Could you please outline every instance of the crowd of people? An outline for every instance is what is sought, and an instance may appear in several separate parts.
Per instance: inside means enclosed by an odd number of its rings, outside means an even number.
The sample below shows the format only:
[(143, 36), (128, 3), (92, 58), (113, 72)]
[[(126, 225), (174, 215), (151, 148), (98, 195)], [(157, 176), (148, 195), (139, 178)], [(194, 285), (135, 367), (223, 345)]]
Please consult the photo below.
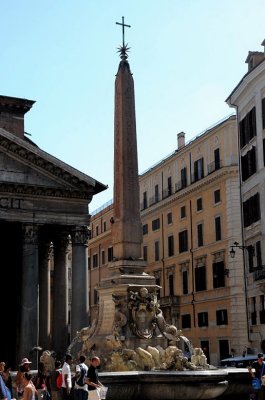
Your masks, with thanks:
[(12, 378), (10, 372), (10, 367), (3, 362), (0, 362), (0, 400), (9, 400), (13, 399), (22, 400), (101, 400), (101, 392), (100, 390), (103, 386), (99, 379), (97, 369), (100, 365), (100, 361), (99, 357), (93, 356), (88, 367), (86, 363), (86, 357), (82, 355), (80, 357), (74, 371), (72, 370), (73, 358), (70, 354), (66, 354), (63, 366), (59, 360), (55, 360), (55, 368), (50, 372), (43, 362), (39, 362), (37, 374), (34, 377), (31, 371), (31, 361), (24, 357), (20, 364), (14, 380), (14, 386), (12, 383)]

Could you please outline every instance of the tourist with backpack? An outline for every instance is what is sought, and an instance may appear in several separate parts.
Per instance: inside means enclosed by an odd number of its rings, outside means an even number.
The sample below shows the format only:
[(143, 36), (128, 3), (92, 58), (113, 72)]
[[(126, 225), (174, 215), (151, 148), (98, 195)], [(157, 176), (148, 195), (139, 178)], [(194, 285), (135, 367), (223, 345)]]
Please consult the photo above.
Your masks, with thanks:
[(55, 363), (55, 369), (51, 372), (50, 377), (51, 392), (52, 400), (62, 400), (61, 385), (62, 387), (62, 375), (61, 362), (58, 360), (56, 360)]
[(88, 396), (88, 387), (86, 383), (85, 384), (85, 379), (88, 369), (87, 365), (85, 363), (85, 356), (81, 355), (79, 358), (79, 364), (76, 365), (75, 383), (74, 392), (74, 399), (77, 400), (87, 400)]

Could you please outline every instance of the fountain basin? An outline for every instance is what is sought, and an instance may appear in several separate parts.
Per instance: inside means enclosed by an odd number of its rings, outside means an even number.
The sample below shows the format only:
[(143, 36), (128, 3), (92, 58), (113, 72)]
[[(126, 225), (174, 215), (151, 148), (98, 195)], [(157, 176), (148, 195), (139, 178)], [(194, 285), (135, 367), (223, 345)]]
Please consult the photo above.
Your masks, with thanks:
[(225, 370), (208, 370), (206, 371), (148, 371), (116, 372), (105, 372), (99, 374), (101, 382), (108, 387), (107, 400), (169, 400), (181, 400), (212, 399), (222, 395), (227, 390), (228, 384), (227, 377), (229, 373)]

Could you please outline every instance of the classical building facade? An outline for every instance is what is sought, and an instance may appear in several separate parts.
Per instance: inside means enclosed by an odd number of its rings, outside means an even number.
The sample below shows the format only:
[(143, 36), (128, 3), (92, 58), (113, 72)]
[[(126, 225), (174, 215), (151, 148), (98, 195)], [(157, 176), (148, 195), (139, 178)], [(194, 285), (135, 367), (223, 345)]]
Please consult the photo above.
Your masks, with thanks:
[[(178, 148), (173, 153), (139, 176), (141, 218), (143, 234), (142, 257), (147, 261), (148, 273), (155, 276), (157, 285), (161, 286), (159, 295), (161, 308), (167, 321), (176, 325), (192, 341), (193, 345), (203, 347), (210, 363), (218, 365), (220, 360), (230, 354), (241, 354), (244, 349), (249, 346), (249, 330), (246, 315), (246, 286), (242, 253), (235, 260), (230, 257), (230, 246), (236, 241), (241, 242), (240, 192), (239, 188), (237, 132), (236, 117), (230, 116), (191, 141), (186, 144), (184, 132), (178, 133)], [(93, 215), (90, 224), (91, 234), (88, 259), (89, 268), (91, 316), (96, 319), (98, 298), (97, 291), (100, 281), (109, 276), (108, 264), (113, 258), (111, 227), (115, 222), (113, 215), (113, 205), (109, 205)]]
[(87, 254), (89, 217), (88, 206), (93, 196), (107, 187), (103, 184), (73, 168), (42, 150), (24, 134), (24, 116), (31, 108), (35, 101), (4, 96), (0, 96), (0, 166), (1, 170), (0, 193), (0, 233), (2, 300), (6, 305), (0, 309), (2, 322), (0, 355), (3, 360), (10, 363), (15, 369), (22, 357), (29, 357), (34, 362), (39, 348), (55, 350), (59, 356), (63, 356), (71, 337), (78, 330), (89, 323), (88, 282)]
[[(244, 254), (246, 266), (248, 295), (248, 316), (250, 327), (250, 337), (253, 347), (265, 351), (265, 268), (263, 262), (265, 258), (265, 148), (265, 58), (264, 51), (260, 52), (256, 51), (249, 51), (246, 61), (248, 65), (248, 71), (239, 82), (226, 101), (232, 107), (236, 108), (239, 129), (238, 130), (240, 177), (241, 187), (241, 199), (243, 226), (243, 237), (240, 243)], [(236, 258), (240, 251), (235, 246)], [(265, 47), (265, 39), (261, 45)]]

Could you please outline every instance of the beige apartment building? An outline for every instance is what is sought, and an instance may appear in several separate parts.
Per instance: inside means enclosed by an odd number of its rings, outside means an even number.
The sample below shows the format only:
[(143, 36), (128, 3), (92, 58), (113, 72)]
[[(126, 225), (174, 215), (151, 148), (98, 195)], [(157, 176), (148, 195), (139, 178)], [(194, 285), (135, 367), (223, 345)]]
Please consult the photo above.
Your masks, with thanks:
[[(265, 247), (264, 243), (265, 235), (265, 122), (265, 53), (257, 51), (249, 51), (246, 61), (248, 67), (248, 71), (243, 77), (227, 99), (227, 103), (236, 109), (239, 128), (239, 152), (242, 208), (243, 220), (243, 239), (240, 245), (246, 259), (247, 269), (248, 305), (248, 316), (250, 328), (250, 338), (252, 347), (265, 352), (265, 269), (264, 265), (265, 255)], [(261, 45), (265, 47), (265, 39)], [(238, 253), (236, 246), (235, 249), (236, 253)]]
[[(218, 365), (221, 359), (231, 354), (239, 355), (249, 347), (249, 328), (246, 310), (247, 290), (243, 252), (238, 252), (235, 258), (230, 257), (231, 244), (242, 241), (240, 194), (238, 170), (238, 154), (236, 117), (232, 115), (185, 144), (185, 133), (179, 133), (177, 140), (178, 147), (173, 153), (139, 176), (140, 190), (140, 205), (143, 234), (143, 248), (142, 255), (148, 265), (148, 272), (156, 277), (156, 282), (161, 288), (158, 294), (165, 318), (169, 322), (174, 324), (191, 340), (194, 347), (199, 346), (203, 348), (211, 364)], [(91, 319), (96, 318), (98, 297), (97, 290), (99, 282), (108, 276), (108, 263), (113, 259), (111, 232), (113, 206), (109, 204), (91, 216), (91, 238), (89, 242), (89, 270)]]

